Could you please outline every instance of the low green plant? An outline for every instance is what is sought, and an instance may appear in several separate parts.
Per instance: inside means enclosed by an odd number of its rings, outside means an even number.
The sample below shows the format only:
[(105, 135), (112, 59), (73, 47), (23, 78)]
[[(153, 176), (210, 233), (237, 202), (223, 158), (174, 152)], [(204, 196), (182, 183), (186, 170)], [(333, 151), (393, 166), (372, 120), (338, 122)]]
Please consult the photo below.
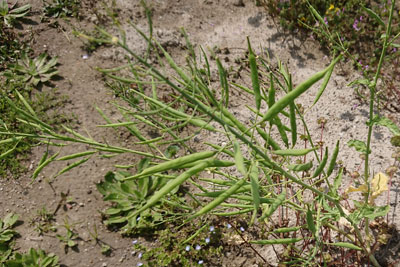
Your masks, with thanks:
[(138, 257), (145, 262), (144, 266), (200, 266), (204, 263), (207, 264), (207, 259), (211, 256), (215, 258), (220, 258), (224, 250), (223, 234), (220, 228), (208, 224), (201, 221), (192, 222), (184, 227), (179, 227), (180, 221), (172, 222), (164, 229), (158, 230), (154, 232), (154, 238), (157, 238), (158, 243), (157, 247), (149, 247), (140, 243), (138, 240), (134, 240), (133, 249)]
[(64, 244), (65, 251), (68, 251), (68, 248), (74, 249), (78, 244), (75, 242), (80, 239), (79, 235), (78, 234), (74, 229), (72, 224), (69, 223), (67, 219), (64, 220), (63, 228), (65, 228), (65, 232), (66, 231), (64, 235), (57, 234), (56, 237), (61, 242)]
[(18, 234), (13, 228), (17, 221), (19, 216), (15, 214), (11, 213), (9, 213), (3, 218), (5, 219), (0, 219), (0, 266), (2, 267), (6, 265), (4, 265), (12, 255), (13, 250), (12, 247), (11, 241), (14, 237), (18, 235)]
[(79, 13), (80, 5), (80, 1), (78, 0), (52, 0), (51, 4), (47, 0), (42, 0), (44, 5), (43, 12), (45, 16), (50, 17), (56, 18), (64, 16), (70, 17), (70, 16), (74, 17), (78, 17)]
[[(161, 206), (163, 213), (171, 213), (171, 198), (176, 190), (184, 192), (185, 202), (175, 214), (185, 224), (212, 216), (231, 217), (240, 215), (247, 216), (249, 225), (269, 230), (260, 232), (256, 239), (247, 241), (251, 244), (279, 247), (276, 253), (279, 263), (296, 266), (369, 264), (380, 266), (374, 254), (376, 248), (385, 242), (380, 231), (371, 231), (371, 221), (388, 214), (390, 205), (376, 206), (375, 199), (388, 190), (389, 178), (382, 172), (372, 175), (370, 163), (372, 132), (373, 126), (389, 120), (375, 117), (376, 92), (387, 49), (397, 36), (393, 36), (391, 29), (394, 5), (392, 0), (389, 17), (386, 24), (381, 53), (375, 74), (367, 83), (370, 90), (368, 130), (366, 141), (354, 140), (348, 143), (362, 153), (365, 162), (363, 174), (357, 183), (348, 188), (344, 188), (345, 169), (338, 162), (340, 147), (339, 141), (330, 153), (322, 140), (315, 141), (307, 125), (305, 108), (296, 103), (297, 99), (319, 81), (323, 81), (312, 105), (317, 104), (325, 90), (335, 66), (347, 52), (337, 49), (330, 65), (295, 86), (289, 71), (281, 61), (275, 69), (264, 55), (256, 55), (248, 39), (248, 66), (251, 78), (251, 87), (229, 82), (227, 72), (219, 58), (215, 57), (215, 65), (220, 78), (218, 85), (212, 83), (210, 58), (202, 48), (197, 52), (183, 31), (189, 53), (185, 67), (178, 65), (171, 56), (156, 40), (137, 29), (148, 43), (148, 52), (143, 58), (129, 48), (121, 29), (120, 37), (114, 36), (101, 29), (102, 42), (123, 48), (131, 59), (125, 65), (111, 69), (97, 69), (107, 77), (130, 86), (121, 87), (121, 94), (129, 106), (114, 104), (122, 119), (116, 122), (107, 117), (101, 109), (96, 108), (107, 123), (99, 126), (128, 132), (133, 137), (130, 145), (140, 146), (141, 150), (96, 141), (89, 135), (84, 135), (65, 126), (66, 134), (61, 134), (26, 109), (15, 109), (25, 120), (27, 124), (35, 124), (38, 131), (28, 136), (40, 142), (47, 140), (85, 144), (91, 149), (59, 158), (58, 153), (50, 157), (45, 156), (34, 172), (33, 179), (54, 160), (78, 160), (67, 167), (65, 171), (84, 163), (91, 155), (100, 154), (108, 159), (125, 153), (135, 155), (150, 161), (148, 167), (139, 167), (139, 163), (126, 166), (116, 163), (115, 168), (136, 168), (136, 172), (131, 174), (111, 173), (103, 184), (103, 194), (118, 204), (107, 211), (111, 215), (118, 214), (114, 222), (124, 225), (134, 225), (138, 217), (159, 207), (160, 203), (169, 203), (167, 207)], [(244, 106), (252, 115), (244, 121), (235, 116), (229, 101), (232, 90), (237, 90), (253, 99), (253, 105)], [(168, 179), (167, 183), (148, 194), (149, 177), (162, 177)], [(218, 135), (223, 142), (217, 143), (207, 142), (201, 150), (195, 145), (201, 136)], [(151, 53), (164, 63), (167, 70), (153, 64), (148, 60)], [(362, 192), (362, 201), (349, 201), (349, 193)], [(27, 136), (23, 133), (4, 131), (0, 134), (16, 137)], [(310, 5), (312, 13), (322, 25), (324, 18)], [(165, 147), (173, 145), (181, 148), (173, 153), (166, 153)], [(391, 123), (384, 123), (389, 129), (398, 127)], [(304, 129), (304, 134), (298, 134), (298, 124)], [(193, 133), (183, 131), (192, 127), (196, 129)], [(330, 39), (337, 38), (326, 31)], [(278, 99), (278, 90), (283, 96)], [(13, 101), (6, 97), (11, 106)], [(124, 214), (125, 206), (129, 212)]]
[(0, 242), (3, 244), (9, 242), (17, 233), (16, 231), (12, 230), (13, 226), (15, 225), (17, 221), (19, 216), (15, 214), (11, 213), (8, 213), (4, 219), (0, 220)]
[(21, 54), (21, 59), (17, 61), (17, 63), (9, 65), (9, 71), (5, 71), (3, 74), (7, 79), (12, 80), (16, 80), (20, 79), (27, 85), (24, 87), (28, 88), (33, 85), (35, 87), (39, 85), (39, 83), (45, 83), (51, 80), (59, 72), (56, 68), (58, 58), (54, 57), (48, 60), (48, 54), (44, 53), (33, 59), (29, 58), (26, 52), (24, 50)]
[(56, 267), (60, 266), (58, 263), (58, 256), (57, 256), (52, 253), (48, 254), (44, 251), (40, 249), (38, 249), (30, 248), (28, 252), (24, 254), (19, 254), (21, 253), (16, 252), (12, 260), (7, 261), (6, 266), (9, 267)]
[(7, 0), (0, 0), (0, 17), (2, 17), (5, 25), (8, 27), (12, 27), (12, 26), (16, 19), (21, 18), (25, 16), (29, 13), (31, 7), (30, 3), (20, 7), (16, 7), (17, 3), (11, 4), (8, 3)]
[(48, 211), (44, 206), (43, 208), (37, 211), (37, 216), (33, 219), (32, 219), (30, 223), (34, 226), (39, 235), (43, 235), (44, 233), (55, 232), (58, 230), (54, 224), (55, 220), (54, 215), (53, 213)]
[[(109, 225), (118, 224), (116, 225), (126, 224), (122, 228), (123, 234), (129, 234), (148, 231), (150, 229), (152, 231), (168, 219), (166, 218), (173, 215), (164, 211), (168, 210), (166, 206), (173, 204), (175, 207), (179, 205), (179, 199), (175, 202), (177, 190), (170, 192), (170, 199), (160, 203), (153, 208), (140, 213), (135, 216), (130, 216), (136, 210), (141, 208), (150, 198), (168, 182), (167, 178), (160, 176), (145, 176), (135, 181), (123, 181), (125, 178), (133, 176), (128, 172), (124, 172), (120, 171), (116, 173), (110, 172), (105, 176), (105, 181), (97, 184), (97, 188), (104, 197), (103, 200), (114, 203), (113, 207), (106, 209), (103, 214), (107, 216), (105, 224)], [(144, 158), (139, 162), (138, 170), (142, 170), (147, 167), (150, 162), (149, 158)]]

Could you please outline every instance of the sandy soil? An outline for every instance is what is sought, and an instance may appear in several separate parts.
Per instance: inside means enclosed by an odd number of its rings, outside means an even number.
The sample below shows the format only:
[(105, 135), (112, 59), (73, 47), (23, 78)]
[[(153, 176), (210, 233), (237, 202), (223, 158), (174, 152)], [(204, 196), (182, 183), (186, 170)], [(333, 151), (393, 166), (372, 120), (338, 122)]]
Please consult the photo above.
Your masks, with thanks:
[[(121, 164), (128, 163), (135, 159), (121, 158), (112, 159), (92, 158), (89, 162), (56, 179), (51, 186), (45, 181), (64, 166), (55, 164), (44, 170), (37, 181), (30, 186), (30, 172), (17, 180), (0, 180), (0, 217), (11, 211), (19, 214), (23, 224), (16, 229), (22, 235), (16, 242), (22, 251), (30, 247), (39, 247), (60, 256), (60, 262), (68, 266), (135, 266), (138, 261), (137, 254), (132, 253), (132, 238), (122, 238), (120, 234), (109, 231), (102, 223), (99, 211), (107, 207), (95, 186), (113, 166), (117, 162)], [(184, 27), (193, 43), (208, 48), (218, 47), (226, 53), (220, 55), (224, 60), (224, 66), (239, 69), (235, 59), (244, 57), (247, 47), (245, 36), (249, 36), (257, 53), (267, 50), (275, 63), (278, 57), (293, 74), (293, 82), (298, 83), (329, 64), (329, 58), (315, 41), (302, 39), (299, 35), (286, 33), (274, 23), (261, 7), (256, 7), (252, 1), (221, 0), (177, 0), (163, 1), (150, 1), (153, 11), (154, 30), (157, 38), (179, 62), (184, 62), (184, 40), (178, 29)], [(105, 86), (101, 76), (93, 68), (97, 66), (117, 66), (124, 57), (119, 50), (101, 47), (84, 59), (87, 54), (82, 48), (82, 41), (72, 35), (73, 27), (89, 29), (99, 21), (87, 2), (83, 12), (84, 18), (79, 22), (58, 20), (60, 28), (53, 28), (42, 22), (37, 14), (31, 17), (38, 25), (24, 25), (24, 33), (34, 32), (33, 48), (36, 55), (46, 50), (50, 55), (59, 57), (59, 70), (63, 80), (55, 82), (59, 93), (68, 96), (71, 102), (64, 107), (64, 112), (77, 117), (76, 130), (82, 133), (86, 131), (97, 140), (106, 140), (111, 143), (124, 143), (124, 135), (117, 132), (107, 131), (95, 126), (103, 123), (101, 116), (94, 110), (94, 105), (98, 105), (115, 121), (119, 114), (114, 112), (111, 103), (115, 98)], [(343, 62), (336, 69), (321, 101), (307, 113), (306, 118), (314, 138), (318, 139), (321, 131), (317, 122), (318, 118), (324, 117), (328, 120), (324, 133), (324, 142), (332, 151), (337, 140), (341, 141), (339, 158), (349, 172), (363, 169), (362, 162), (357, 152), (345, 144), (351, 139), (365, 140), (367, 131), (366, 121), (368, 107), (357, 100), (352, 89), (346, 85), (359, 75)], [(81, 237), (77, 251), (70, 250), (66, 254), (61, 243), (50, 233), (40, 236), (31, 222), (38, 219), (37, 212), (44, 207), (54, 213), (58, 233), (63, 233), (65, 220), (72, 224)], [(392, 162), (389, 130), (377, 127), (373, 134), (371, 171), (375, 173), (385, 170)], [(142, 29), (146, 29), (146, 19), (138, 1), (117, 0), (117, 5), (120, 9), (119, 19), (130, 19)], [(400, 222), (400, 217), (395, 214), (398, 198), (399, 172), (394, 175), (390, 197), (392, 208), (390, 215), (397, 226)], [(125, 23), (129, 46), (139, 53), (144, 52), (144, 44), (137, 33)], [(244, 122), (251, 114), (242, 108), (244, 99), (238, 95), (232, 99), (230, 109)], [(100, 240), (113, 248), (111, 256), (107, 257), (101, 254), (99, 245), (92, 241), (89, 232), (93, 232), (96, 225)], [(26, 162), (32, 172), (46, 147), (35, 147), (32, 152), (31, 160)], [(308, 107), (312, 104), (318, 87), (314, 87), (296, 102)], [(250, 85), (249, 70), (243, 69), (235, 82)], [(66, 155), (83, 149), (84, 147), (67, 146), (61, 153)], [(260, 247), (259, 252), (272, 263), (274, 259), (269, 250)], [(33, 13), (39, 14), (42, 6), (41, 1), (32, 0)], [(253, 266), (238, 257), (237, 264), (230, 262), (229, 266)], [(200, 139), (218, 143), (220, 136), (204, 136)], [(72, 203), (64, 203), (60, 193), (68, 194)], [(343, 180), (343, 188), (350, 184), (351, 179), (348, 173)], [(387, 114), (399, 122), (399, 114)], [(100, 4), (96, 4), (97, 9), (102, 10)], [(379, 203), (384, 203), (385, 199), (381, 198)], [(52, 153), (58, 152), (52, 148)]]

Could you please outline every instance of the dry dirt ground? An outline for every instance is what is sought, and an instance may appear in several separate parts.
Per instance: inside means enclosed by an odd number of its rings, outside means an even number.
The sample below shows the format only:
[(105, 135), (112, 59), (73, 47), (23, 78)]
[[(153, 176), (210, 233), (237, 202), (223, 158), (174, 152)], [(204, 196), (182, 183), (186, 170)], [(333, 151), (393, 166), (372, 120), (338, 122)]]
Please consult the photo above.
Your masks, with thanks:
[[(50, 186), (47, 180), (63, 166), (54, 165), (44, 170), (37, 181), (30, 185), (30, 173), (16, 179), (0, 180), (0, 217), (11, 211), (19, 214), (23, 222), (16, 230), (22, 235), (17, 241), (17, 246), (24, 250), (30, 247), (38, 247), (58, 255), (61, 263), (67, 266), (135, 266), (140, 261), (132, 249), (132, 238), (122, 238), (120, 234), (107, 230), (102, 223), (99, 211), (107, 207), (95, 186), (116, 163), (125, 164), (136, 159), (122, 159), (108, 160), (97, 157), (90, 159), (87, 163), (57, 178)], [(315, 41), (284, 32), (265, 12), (262, 7), (256, 7), (252, 1), (223, 0), (157, 0), (148, 2), (153, 12), (154, 31), (157, 38), (179, 62), (184, 62), (184, 40), (179, 31), (182, 26), (194, 44), (208, 48), (219, 47), (225, 66), (238, 67), (234, 60), (244, 57), (247, 47), (245, 36), (249, 36), (257, 53), (267, 50), (274, 62), (278, 58), (285, 63), (293, 74), (293, 80), (297, 83), (329, 64), (329, 59)], [(34, 37), (33, 48), (36, 54), (46, 51), (50, 55), (59, 57), (59, 71), (63, 79), (55, 83), (60, 95), (66, 95), (69, 100), (61, 111), (76, 118), (75, 129), (82, 133), (88, 132), (95, 140), (106, 140), (110, 143), (123, 143), (124, 139), (118, 132), (105, 130), (96, 126), (104, 122), (93, 106), (98, 105), (114, 120), (119, 119), (110, 102), (115, 100), (111, 92), (105, 86), (101, 76), (93, 68), (99, 66), (117, 66), (124, 57), (119, 50), (103, 47), (88, 55), (82, 48), (83, 42), (72, 34), (73, 28), (90, 29), (97, 23), (101, 23), (94, 10), (104, 11), (101, 2), (89, 5), (89, 1), (84, 2), (81, 22), (74, 19), (69, 21), (57, 20), (60, 26), (55, 28), (46, 23), (39, 23), (42, 1), (31, 0), (33, 14), (32, 19), (37, 25), (24, 25), (23, 33), (27, 35), (32, 32)], [(323, 139), (332, 152), (337, 139), (341, 141), (339, 158), (350, 172), (359, 169), (362, 162), (357, 153), (345, 144), (351, 139), (365, 139), (367, 131), (367, 106), (359, 102), (354, 96), (353, 89), (346, 85), (359, 75), (344, 63), (335, 70), (325, 94), (318, 104), (308, 112), (306, 117), (314, 137), (318, 139), (321, 131), (316, 121), (322, 116), (328, 120)], [(76, 249), (66, 252), (54, 233), (39, 235), (34, 223), (43, 208), (55, 215), (55, 224), (60, 234), (65, 232), (63, 225), (67, 222), (75, 228), (81, 238)], [(391, 155), (390, 134), (386, 128), (377, 128), (374, 132), (372, 163), (372, 172), (384, 171), (392, 162)], [(117, 0), (119, 19), (123, 21), (130, 19), (140, 28), (145, 30), (147, 26), (143, 9), (138, 1)], [(247, 100), (236, 94), (231, 100), (230, 107), (240, 120), (247, 120), (250, 115), (242, 106)], [(127, 32), (127, 39), (130, 47), (139, 53), (144, 51), (144, 43), (129, 25), (123, 24)], [(400, 218), (394, 213), (398, 200), (399, 172), (393, 178), (390, 216), (398, 226)], [(107, 257), (101, 254), (100, 246), (93, 241), (89, 233), (94, 232), (95, 226), (100, 240), (112, 248), (111, 256)], [(46, 147), (34, 147), (31, 160), (26, 162), (32, 173)], [(223, 260), (225, 266), (251, 266), (259, 260), (248, 261), (239, 257)], [(318, 88), (314, 88), (297, 102), (310, 107)], [(236, 82), (250, 85), (248, 70), (243, 70)], [(273, 264), (274, 258), (270, 250), (259, 247), (259, 252)], [(62, 154), (70, 154), (83, 148), (71, 146), (62, 150)], [(200, 136), (201, 140), (219, 142), (218, 136)], [(72, 202), (66, 204), (60, 196), (66, 193)], [(348, 174), (343, 181), (343, 189), (351, 182)], [(399, 114), (387, 114), (399, 122)]]

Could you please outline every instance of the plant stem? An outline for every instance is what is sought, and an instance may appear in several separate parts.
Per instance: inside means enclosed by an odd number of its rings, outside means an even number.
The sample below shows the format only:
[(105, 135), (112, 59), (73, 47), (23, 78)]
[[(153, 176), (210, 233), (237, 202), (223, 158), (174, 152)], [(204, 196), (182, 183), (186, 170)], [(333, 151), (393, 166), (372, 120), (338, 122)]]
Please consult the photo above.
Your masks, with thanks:
[[(374, 79), (370, 85), (369, 84), (370, 92), (369, 115), (368, 131), (367, 140), (367, 147), (365, 159), (364, 181), (368, 188), (368, 193), (365, 197), (365, 204), (368, 204), (368, 200), (370, 195), (369, 172), (369, 154), (371, 143), (373, 126), (374, 112), (374, 104), (375, 100), (376, 88), (377, 83), (380, 76), (380, 72), (384, 61), (384, 59), (388, 45), (388, 41), (391, 33), (391, 27), (393, 15), (393, 12), (395, 4), (395, 0), (393, 0), (392, 3), (390, 12), (389, 16), (389, 20), (387, 25), (385, 34), (384, 42)], [(369, 221), (366, 217), (365, 230), (368, 249), (370, 247), (369, 238)]]

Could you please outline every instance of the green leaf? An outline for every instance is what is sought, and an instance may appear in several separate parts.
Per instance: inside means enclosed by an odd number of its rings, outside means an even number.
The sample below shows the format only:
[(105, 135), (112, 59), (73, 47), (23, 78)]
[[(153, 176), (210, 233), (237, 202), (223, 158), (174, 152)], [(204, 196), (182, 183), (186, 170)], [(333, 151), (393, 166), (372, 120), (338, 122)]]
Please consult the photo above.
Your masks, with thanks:
[(179, 150), (180, 149), (179, 146), (175, 145), (171, 145), (166, 149), (165, 153), (164, 153), (167, 158), (171, 158), (175, 156)]
[(382, 19), (372, 10), (363, 6), (361, 6), (364, 10), (365, 11), (373, 18), (382, 26), (385, 28), (386, 28), (386, 26)]
[(393, 135), (400, 135), (400, 128), (391, 120), (390, 119), (383, 116), (380, 117), (378, 116), (373, 119), (373, 122), (378, 125), (383, 126), (389, 129)]
[[(367, 148), (366, 144), (362, 141), (353, 139), (353, 140), (348, 141), (348, 143), (347, 143), (349, 147), (354, 147), (358, 152), (366, 154), (365, 153), (367, 152)], [(367, 153), (369, 154), (372, 152), (370, 151)]]

